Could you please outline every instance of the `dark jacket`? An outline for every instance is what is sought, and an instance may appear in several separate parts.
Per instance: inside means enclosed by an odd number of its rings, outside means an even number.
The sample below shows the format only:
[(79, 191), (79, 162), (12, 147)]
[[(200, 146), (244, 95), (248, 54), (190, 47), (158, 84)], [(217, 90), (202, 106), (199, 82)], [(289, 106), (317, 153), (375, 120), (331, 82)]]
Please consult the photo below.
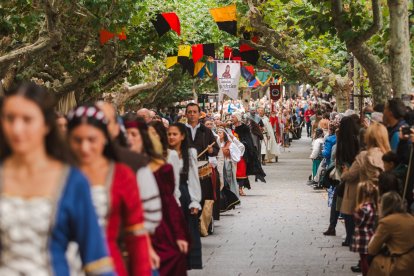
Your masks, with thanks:
[(261, 166), (256, 147), (254, 145), (251, 134), (249, 126), (245, 125), (246, 124), (242, 124), (234, 129), (240, 141), (245, 147), (245, 149), (243, 157), (246, 162), (247, 171), (246, 169), (247, 175), (258, 175), (266, 176)]
[(197, 129), (194, 141), (192, 138), (191, 130), (188, 126), (187, 129), (187, 133), (189, 138), (190, 146), (190, 147), (194, 147), (197, 151), (197, 154), (199, 154), (205, 150), (208, 146), (214, 143), (213, 148), (213, 152), (214, 153), (210, 154), (207, 152), (198, 158), (198, 160), (208, 160), (209, 155), (210, 156), (217, 156), (219, 152), (220, 149), (213, 134), (211, 130), (206, 127), (202, 124), (199, 125), (201, 126)]

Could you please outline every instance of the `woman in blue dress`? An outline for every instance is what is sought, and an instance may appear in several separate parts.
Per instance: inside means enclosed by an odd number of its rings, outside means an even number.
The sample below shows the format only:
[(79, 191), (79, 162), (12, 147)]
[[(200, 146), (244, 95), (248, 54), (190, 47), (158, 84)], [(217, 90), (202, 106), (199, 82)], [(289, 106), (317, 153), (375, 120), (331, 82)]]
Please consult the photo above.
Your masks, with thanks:
[(83, 267), (86, 275), (114, 275), (110, 258), (100, 229), (92, 202), (88, 183), (85, 177), (76, 169), (68, 165), (65, 151), (66, 147), (61, 141), (55, 121), (54, 102), (50, 94), (43, 88), (33, 83), (29, 83), (21, 86), (7, 94), (0, 106), (1, 123), (0, 132), (0, 275), (16, 276), (21, 275), (54, 275), (65, 276), (69, 275), (68, 263), (65, 255), (69, 241), (75, 241), (78, 245)]

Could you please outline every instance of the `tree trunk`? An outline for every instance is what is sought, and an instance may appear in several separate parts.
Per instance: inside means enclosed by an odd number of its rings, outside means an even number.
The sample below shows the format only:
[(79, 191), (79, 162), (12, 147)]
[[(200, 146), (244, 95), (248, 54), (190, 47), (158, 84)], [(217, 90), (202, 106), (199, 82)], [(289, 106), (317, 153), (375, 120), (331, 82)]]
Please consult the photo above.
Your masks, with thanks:
[(345, 112), (348, 108), (348, 99), (347, 95), (349, 95), (352, 91), (352, 87), (351, 85), (352, 83), (349, 78), (336, 78), (335, 84), (333, 88), (333, 93), (335, 96), (336, 102), (337, 112)]
[(390, 72), (388, 67), (382, 64), (377, 56), (375, 56), (365, 43), (359, 44), (353, 44), (350, 41), (347, 45), (348, 50), (352, 52), (359, 62), (363, 67), (367, 73), (369, 80), (370, 86), (372, 90), (372, 94), (373, 100), (375, 104), (383, 103), (390, 97), (391, 93), (391, 77)]
[(400, 98), (403, 94), (409, 94), (411, 90), (411, 61), (410, 42), (408, 16), (408, 0), (387, 0), (390, 13), (390, 59), (392, 83), (393, 95)]
[(198, 103), (198, 96), (196, 90), (196, 79), (194, 79), (193, 82), (192, 90), (193, 98), (195, 103)]

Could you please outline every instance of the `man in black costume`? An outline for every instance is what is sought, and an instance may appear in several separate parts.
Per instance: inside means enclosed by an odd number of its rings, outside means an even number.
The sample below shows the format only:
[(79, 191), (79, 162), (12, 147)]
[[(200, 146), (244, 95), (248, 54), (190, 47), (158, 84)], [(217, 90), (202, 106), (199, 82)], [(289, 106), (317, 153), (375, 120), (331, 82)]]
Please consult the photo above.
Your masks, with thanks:
[[(196, 103), (191, 103), (186, 106), (186, 115), (188, 123), (186, 124), (188, 136), (190, 141), (190, 146), (196, 149), (199, 156), (198, 161), (208, 161), (208, 157), (216, 157), (218, 154), (220, 149), (216, 142), (216, 139), (211, 130), (199, 122), (201, 113), (200, 107)], [(201, 205), (203, 206), (205, 200), (214, 200), (213, 213), (213, 217), (215, 220), (219, 220), (220, 214), (219, 199), (220, 201), (220, 185), (218, 185), (218, 171), (214, 168), (216, 177), (212, 177), (200, 178), (202, 193), (202, 200)]]
[(237, 172), (237, 180), (239, 185), (240, 191), (240, 195), (244, 195), (243, 187), (250, 189), (250, 185), (248, 177), (250, 175), (255, 175), (257, 179), (263, 182), (266, 182), (265, 179), (266, 174), (264, 172), (261, 165), (259, 156), (256, 148), (254, 145), (253, 141), (250, 127), (242, 122), (242, 117), (241, 113), (236, 112), (231, 116), (232, 120), (233, 126), (235, 133), (240, 141), (245, 147), (245, 151), (242, 160), (238, 163)]

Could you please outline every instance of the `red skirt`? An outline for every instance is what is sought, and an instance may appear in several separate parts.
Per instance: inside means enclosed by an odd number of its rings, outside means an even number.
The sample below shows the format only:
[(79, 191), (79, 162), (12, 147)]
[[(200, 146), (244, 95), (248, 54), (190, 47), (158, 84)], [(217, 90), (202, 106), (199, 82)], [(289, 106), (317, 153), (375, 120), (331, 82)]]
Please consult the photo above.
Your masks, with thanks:
[(243, 179), (247, 178), (247, 167), (246, 162), (243, 157), (242, 157), (240, 161), (237, 163), (236, 178), (239, 179)]

